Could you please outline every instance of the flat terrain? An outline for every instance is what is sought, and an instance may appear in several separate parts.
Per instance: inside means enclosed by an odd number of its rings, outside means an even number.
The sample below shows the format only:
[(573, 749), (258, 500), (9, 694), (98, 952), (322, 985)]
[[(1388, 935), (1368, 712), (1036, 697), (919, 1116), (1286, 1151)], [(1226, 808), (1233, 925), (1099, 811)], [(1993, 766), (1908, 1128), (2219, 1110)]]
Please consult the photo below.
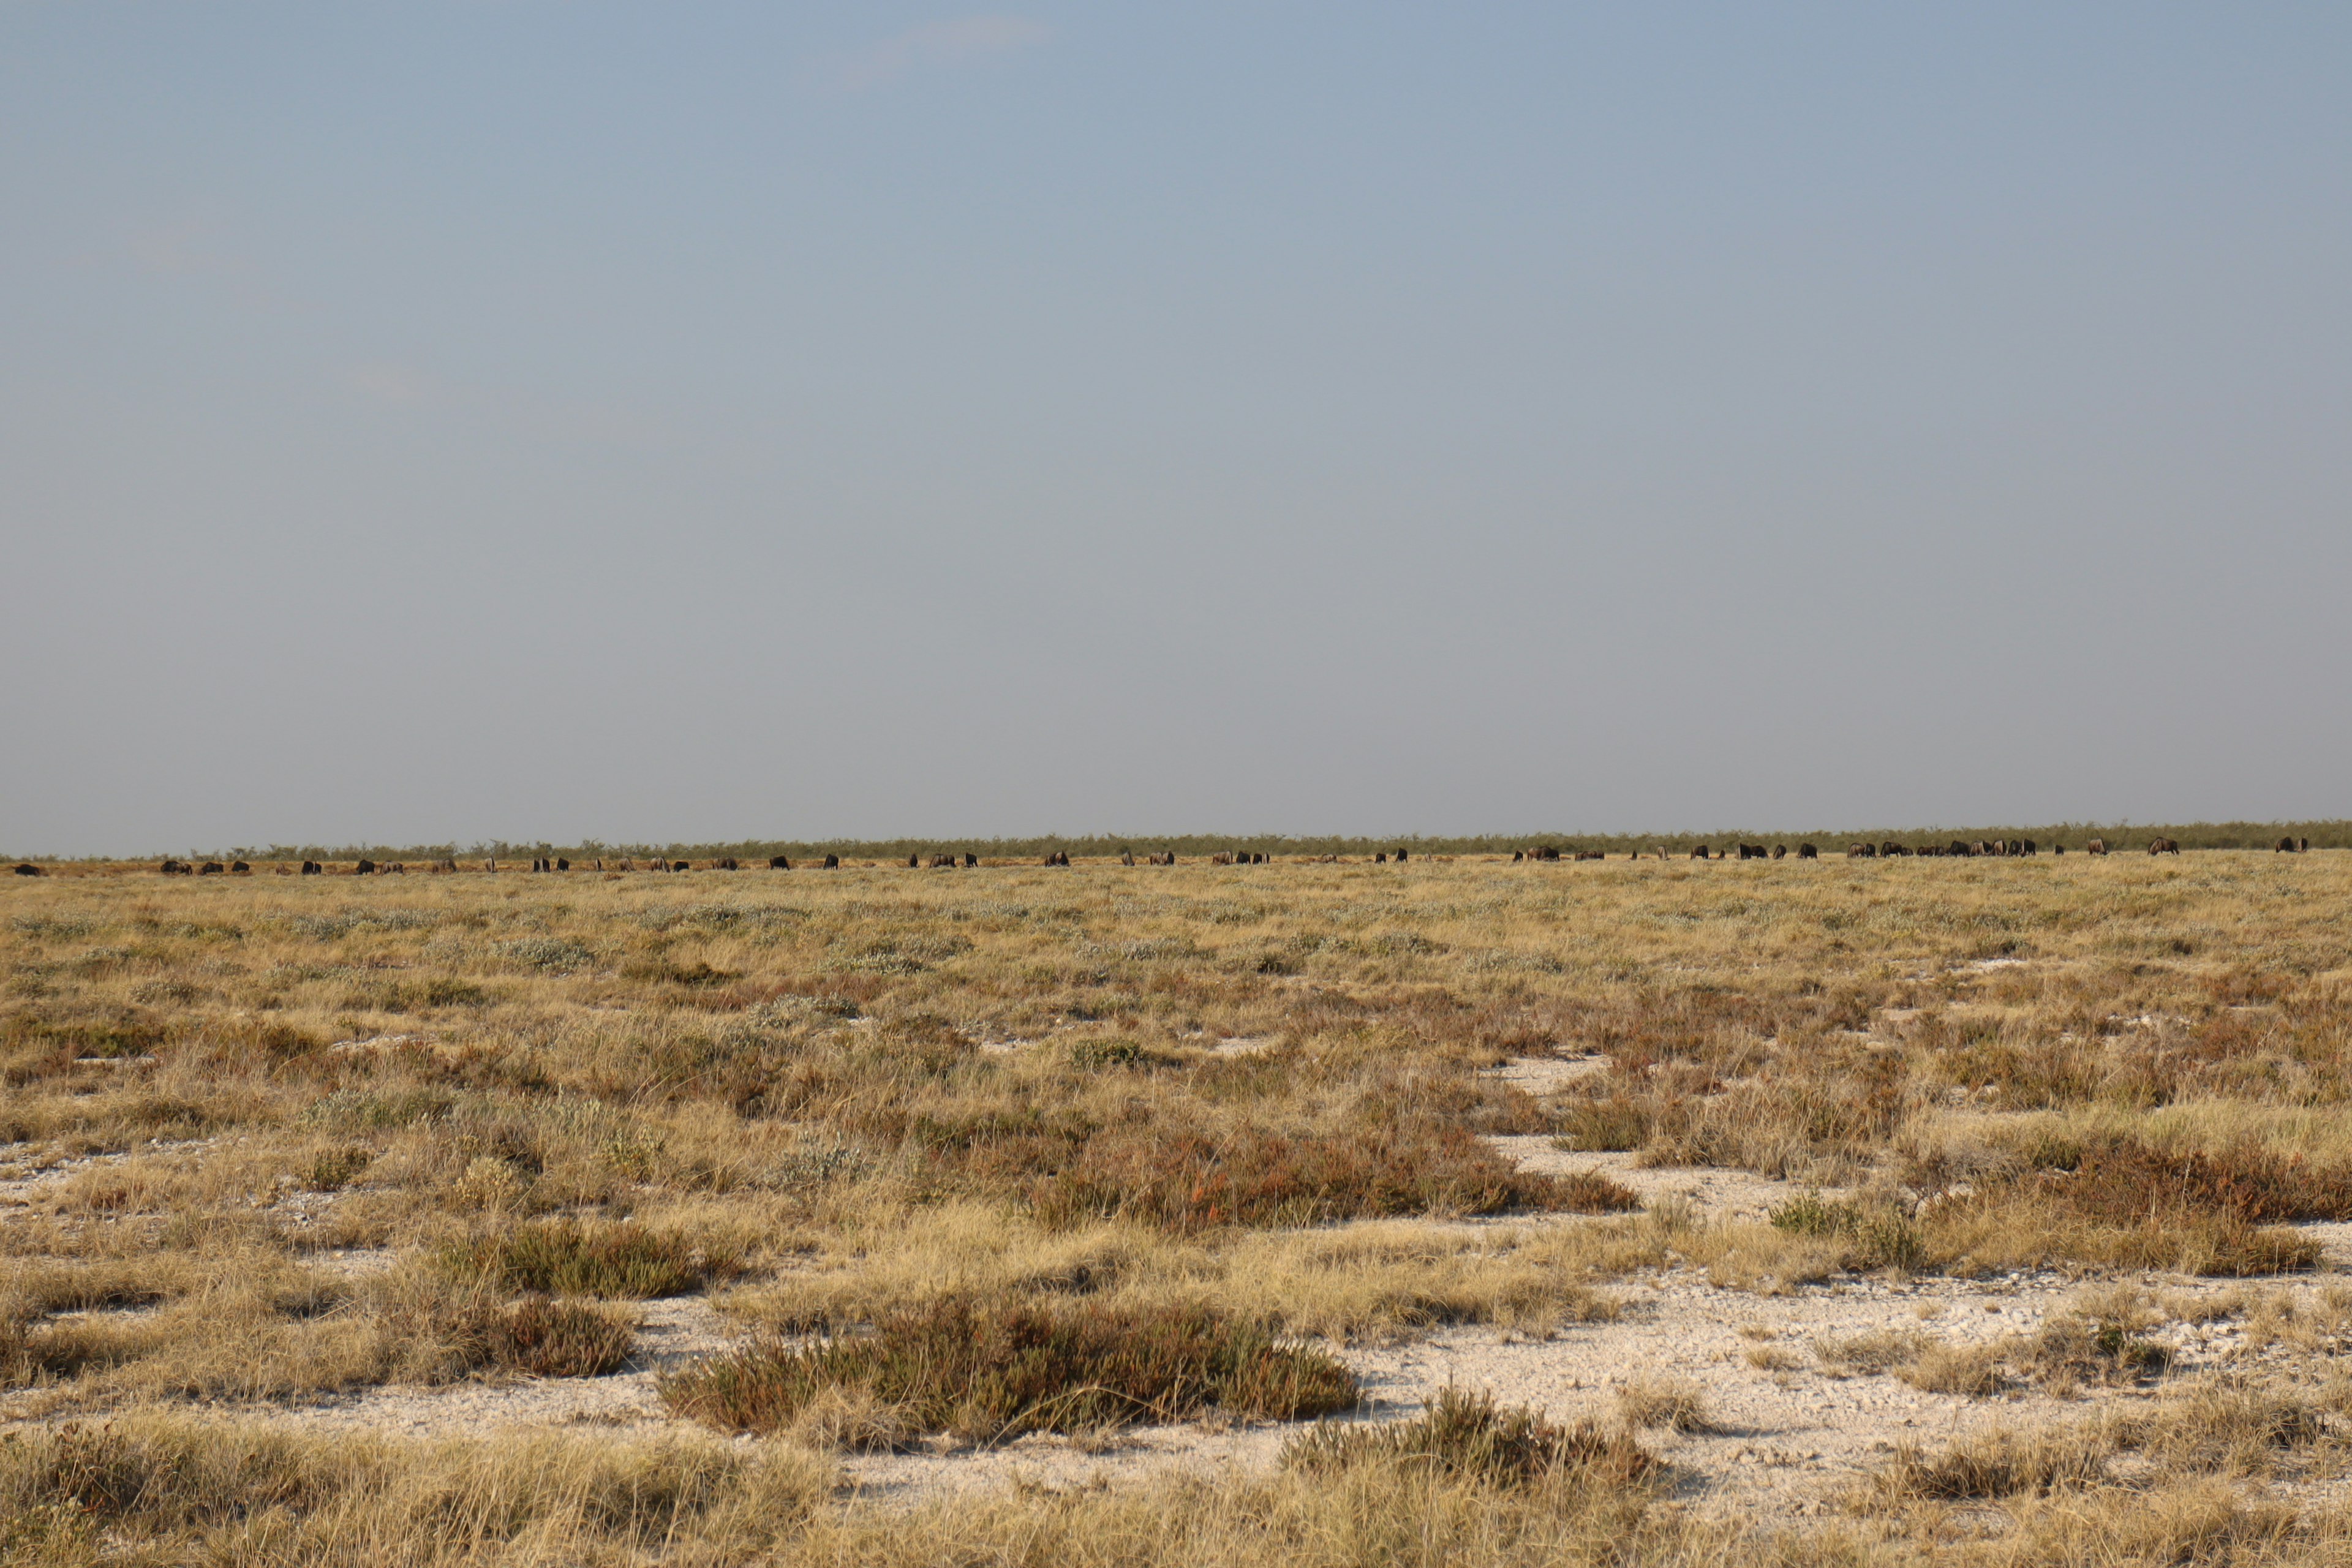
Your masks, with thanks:
[(2352, 1384), (2337, 1370), (2352, 1318), (2352, 854), (2216, 852), (2098, 859), (1311, 863), (698, 871), (173, 877), (125, 868), (0, 882), (0, 1563), (183, 1562), (2341, 1562), (2351, 1556)]

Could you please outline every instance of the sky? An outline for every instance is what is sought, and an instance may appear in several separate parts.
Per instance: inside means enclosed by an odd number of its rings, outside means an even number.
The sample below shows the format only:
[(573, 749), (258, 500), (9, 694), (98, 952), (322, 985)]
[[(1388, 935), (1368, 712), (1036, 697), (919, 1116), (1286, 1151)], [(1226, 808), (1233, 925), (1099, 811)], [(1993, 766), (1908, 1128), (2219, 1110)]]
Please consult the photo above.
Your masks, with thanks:
[(928, 6), (465, 0), (356, 4), (0, 0), (0, 850), (131, 854), (277, 843), (675, 842), (1105, 832), (1465, 833), (2352, 816), (2352, 7), (2331, 4), (1242, 5)]

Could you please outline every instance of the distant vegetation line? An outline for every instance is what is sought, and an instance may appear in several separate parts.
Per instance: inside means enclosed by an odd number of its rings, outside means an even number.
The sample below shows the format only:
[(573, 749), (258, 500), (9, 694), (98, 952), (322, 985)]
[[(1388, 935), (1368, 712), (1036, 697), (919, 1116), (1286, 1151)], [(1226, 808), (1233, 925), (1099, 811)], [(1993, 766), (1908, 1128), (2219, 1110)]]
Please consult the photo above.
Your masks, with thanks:
[[(2352, 848), (2352, 818), (2305, 822), (2152, 824), (2069, 823), (2050, 825), (1771, 830), (1743, 828), (1704, 833), (1623, 834), (1552, 832), (1446, 837), (1301, 836), (1229, 834), (1048, 836), (1013, 838), (942, 837), (646, 843), (478, 841), (471, 845), (280, 845), (173, 850), (194, 858), (428, 860), (442, 858), (563, 856), (575, 860), (661, 856), (694, 859), (732, 857), (749, 861), (783, 854), (795, 861), (832, 853), (846, 859), (903, 859), (908, 856), (970, 852), (986, 858), (1037, 858), (1056, 851), (1082, 858), (1171, 851), (1185, 858), (1239, 849), (1285, 858), (1328, 855), (1365, 856), (1402, 847), (1416, 855), (1503, 854), (1535, 844), (1621, 853), (1655, 849), (1684, 853), (1699, 845), (1815, 843), (1825, 854), (1841, 852), (1852, 842), (1924, 844), (2030, 837), (2046, 852), (2054, 844), (2077, 851), (2093, 837), (2122, 848), (2144, 848), (2151, 837), (2171, 837), (2186, 848), (2270, 848), (2281, 836), (2308, 839), (2312, 848)], [(35, 854), (6, 858), (108, 860), (125, 857), (53, 857)]]

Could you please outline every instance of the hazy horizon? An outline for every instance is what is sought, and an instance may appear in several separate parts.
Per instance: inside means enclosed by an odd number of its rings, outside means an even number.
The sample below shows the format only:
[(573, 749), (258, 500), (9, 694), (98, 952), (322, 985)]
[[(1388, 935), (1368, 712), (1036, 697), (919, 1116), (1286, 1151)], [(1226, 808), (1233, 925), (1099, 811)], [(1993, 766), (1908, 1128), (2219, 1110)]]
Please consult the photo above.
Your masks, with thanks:
[(1263, 824), (1270, 832), (1454, 837), (1520, 823), (2290, 821), (2352, 816), (2344, 580), (2352, 559), (2352, 13), (2339, 6), (1639, 7), (1189, 7), (1175, 13), (718, 5), (17, 4), (0, 7), (0, 844), (67, 857), (263, 843), (665, 842), (1087, 834), (1118, 822)]

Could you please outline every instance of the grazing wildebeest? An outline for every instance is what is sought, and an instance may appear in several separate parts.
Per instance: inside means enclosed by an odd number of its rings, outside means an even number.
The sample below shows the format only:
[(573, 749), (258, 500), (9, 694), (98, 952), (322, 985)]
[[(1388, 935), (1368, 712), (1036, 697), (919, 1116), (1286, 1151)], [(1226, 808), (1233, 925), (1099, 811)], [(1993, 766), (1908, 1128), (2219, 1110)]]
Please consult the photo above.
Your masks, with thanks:
[(1710, 858), (1709, 847), (1702, 844), (1692, 849), (1689, 854), (1689, 858), (1704, 860)]
[(732, 871), (740, 869), (740, 861), (734, 858), (722, 858), (713, 862), (713, 868)]
[(183, 868), (181, 863), (173, 858), (167, 858), (159, 866), (159, 874), (166, 876), (178, 875)]
[(1750, 845), (1743, 842), (1737, 846), (1738, 858), (1741, 860), (1768, 858), (1769, 853), (1765, 847), (1759, 845)]
[(221, 863), (215, 861), (207, 861), (201, 867), (199, 874), (207, 876), (226, 874), (226, 867)]
[(1881, 844), (1880, 850), (1882, 856), (1898, 856), (1908, 853), (1903, 845), (1891, 841)]
[(1819, 847), (1809, 842), (1800, 844), (1797, 850), (1797, 857), (1801, 859), (1819, 859)]
[(1776, 860), (1786, 857), (1788, 850), (1786, 845), (1776, 845), (1772, 847), (1771, 858)]
[(304, 876), (322, 874), (323, 869), (320, 863), (309, 860), (305, 860), (301, 863), (299, 874)]
[(2308, 837), (2299, 837), (2297, 841), (2297, 852), (2307, 852), (2310, 847)]
[(934, 854), (929, 860), (929, 868), (953, 868), (957, 863), (956, 856), (950, 854)]
[(837, 854), (829, 853), (824, 857), (823, 868), (838, 868), (840, 863)]
[(908, 864), (908, 868), (919, 868), (921, 864), (919, 853), (910, 853)]
[(38, 877), (46, 874), (39, 866), (30, 863), (19, 863), (14, 868), (14, 874), (22, 877)]
[(2110, 852), (2105, 839), (2095, 837), (2089, 841), (2085, 847), (2085, 852), (2094, 856), (2105, 856)]
[(555, 869), (560, 872), (567, 871), (572, 868), (568, 858), (559, 858), (555, 862)]
[(2279, 838), (2274, 846), (2274, 852), (2282, 852), (2292, 853), (2296, 852), (2296, 844), (2294, 838), (2283, 837)]
[(1132, 868), (1137, 862), (1131, 849), (1123, 849), (1120, 858), (1120, 865)]
[(1857, 842), (1850, 844), (1846, 853), (1849, 858), (1876, 858), (1878, 854), (1876, 847), (1869, 844)]
[(1401, 864), (1406, 862), (1409, 858), (1408, 852), (1405, 848), (1400, 847), (1394, 851), (1392, 858), (1394, 861)]
[(2180, 849), (2177, 840), (2168, 837), (2158, 837), (2151, 842), (2148, 852), (2151, 856), (2162, 854), (2179, 855)]
[(670, 863), (669, 868), (671, 872), (676, 873), (688, 872), (692, 869), (690, 862), (681, 859)]
[(1525, 858), (1525, 851), (1515, 848), (1511, 857), (1512, 863), (1521, 863)]
[(1947, 854), (1957, 857), (1968, 857), (1974, 853), (1972, 847), (1964, 841), (1953, 840), (1948, 847)]
[(1231, 852), (1217, 852), (1211, 857), (1211, 864), (1216, 866), (1229, 866), (1235, 863), (1235, 856)]
[(771, 857), (768, 868), (782, 870), (790, 870), (792, 867), (788, 857), (782, 855)]
[(246, 861), (240, 859), (232, 862), (229, 868), (230, 874), (236, 875), (251, 875), (251, 866)]
[(1388, 858), (1385, 852), (1376, 852), (1374, 864), (1387, 864)]
[(1575, 853), (1574, 858), (1579, 861), (1594, 860), (1605, 860), (1606, 857), (1605, 851), (1594, 849), (1592, 850), (1580, 850)]
[(1178, 863), (1177, 855), (1172, 849), (1155, 858), (1156, 863), (1169, 867), (1175, 867)]
[(366, 875), (374, 874), (377, 866), (372, 859), (362, 858), (355, 865), (353, 875)]

